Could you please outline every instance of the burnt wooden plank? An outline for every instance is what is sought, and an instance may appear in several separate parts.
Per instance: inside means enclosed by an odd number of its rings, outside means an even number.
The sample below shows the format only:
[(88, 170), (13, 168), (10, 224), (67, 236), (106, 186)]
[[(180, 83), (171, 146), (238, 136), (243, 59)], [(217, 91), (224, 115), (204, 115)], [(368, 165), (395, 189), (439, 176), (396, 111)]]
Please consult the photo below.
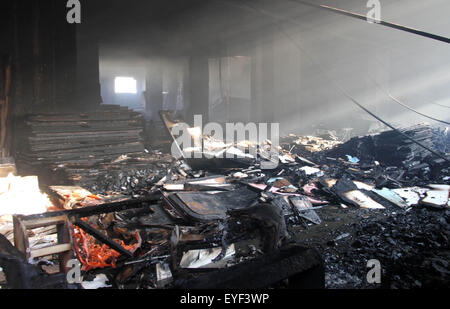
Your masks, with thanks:
[(161, 194), (158, 192), (151, 194), (145, 198), (135, 199), (128, 200), (115, 202), (75, 209), (50, 212), (39, 214), (27, 216), (17, 216), (24, 220), (29, 220), (45, 218), (61, 216), (62, 215), (66, 215), (70, 218), (76, 216), (82, 218), (100, 214), (116, 212), (139, 208), (147, 207), (151, 204), (157, 203), (161, 199)]
[(80, 228), (101, 242), (107, 245), (119, 253), (128, 257), (133, 257), (133, 254), (111, 239), (95, 229), (88, 224), (84, 222), (77, 217), (74, 221), (73, 223)]

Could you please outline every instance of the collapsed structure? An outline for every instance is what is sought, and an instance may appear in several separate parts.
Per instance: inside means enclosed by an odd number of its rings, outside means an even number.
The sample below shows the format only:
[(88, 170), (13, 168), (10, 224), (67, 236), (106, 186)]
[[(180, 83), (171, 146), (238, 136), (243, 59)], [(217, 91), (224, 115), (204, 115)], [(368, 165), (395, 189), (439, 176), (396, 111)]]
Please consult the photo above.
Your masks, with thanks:
[[(182, 146), (178, 146), (186, 155), (177, 160), (169, 154), (148, 151), (109, 159), (109, 155), (91, 166), (90, 170), (107, 166), (108, 170), (91, 175), (91, 181), (79, 177), (79, 184), (92, 185), (89, 190), (78, 186), (49, 186), (48, 190), (52, 205), (49, 212), (26, 216), (16, 215), (2, 227), (2, 232), (16, 247), (11, 249), (3, 235), (2, 262), (8, 284), (18, 287), (37, 287), (43, 284), (50, 287), (68, 287), (65, 275), (70, 269), (68, 262), (76, 258), (83, 274), (82, 287), (98, 283), (98, 287), (181, 288), (261, 288), (278, 285), (285, 280), (288, 287), (319, 287), (325, 285), (323, 253), (307, 245), (301, 233), (315, 227), (330, 231), (320, 215), (329, 209), (345, 213), (348, 208), (361, 212), (370, 211), (366, 216), (375, 218), (381, 214), (417, 212), (422, 208), (432, 209), (442, 214), (449, 206), (449, 167), (444, 160), (436, 158), (401, 140), (393, 131), (352, 139), (344, 143), (311, 136), (290, 136), (282, 139), (278, 149), (271, 149), (270, 140), (261, 145), (241, 141), (231, 145), (215, 140), (213, 152), (222, 153), (233, 150), (233, 156), (200, 157), (188, 159)], [(445, 144), (433, 145), (432, 141), (443, 139), (426, 124), (404, 129), (404, 134), (411, 136), (421, 135), (433, 148), (448, 147), (448, 136)], [(261, 162), (268, 159), (266, 153), (278, 151), (278, 166), (272, 170), (261, 169)], [(134, 174), (115, 176), (114, 165), (124, 163)], [(373, 149), (386, 147), (398, 144), (402, 151), (388, 154)], [(150, 162), (157, 167), (151, 174), (139, 170), (143, 161), (148, 169)], [(168, 128), (176, 124), (169, 113), (162, 113)], [(335, 239), (324, 238), (328, 245), (352, 235), (345, 233)], [(249, 156), (249, 146), (258, 148), (256, 157)], [(200, 136), (204, 144), (211, 143), (210, 136)], [(41, 271), (47, 267), (57, 274), (49, 275)], [(67, 179), (73, 180), (71, 173), (62, 173)], [(108, 183), (109, 177), (113, 177), (117, 185)], [(71, 165), (61, 167), (72, 171)]]
[[(388, 4), (398, 22), (367, 23), (358, 4), (350, 11), (304, 1), (136, 0), (125, 8), (122, 0), (82, 1), (80, 23), (69, 22), (65, 1), (54, 0), (26, 2), (3, 0), (0, 5), (0, 104), (0, 288), (140, 288), (144, 289), (199, 288), (396, 288), (447, 287), (450, 277), (449, 132), (448, 105), (448, 48), (449, 38), (400, 25), (416, 12), (407, 15), (400, 0)], [(431, 14), (443, 14), (442, 4), (427, 7), (423, 27), (448, 27), (448, 18), (435, 19)], [(367, 280), (367, 267), (374, 261), (383, 266), (382, 283)], [(196, 119), (202, 119), (210, 131), (196, 125)]]

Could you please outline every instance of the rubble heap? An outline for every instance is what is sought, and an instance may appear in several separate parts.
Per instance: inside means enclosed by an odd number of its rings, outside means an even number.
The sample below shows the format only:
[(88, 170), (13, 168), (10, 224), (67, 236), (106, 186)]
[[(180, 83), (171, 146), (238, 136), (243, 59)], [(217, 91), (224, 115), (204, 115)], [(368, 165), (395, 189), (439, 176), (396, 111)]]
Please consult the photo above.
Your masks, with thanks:
[[(405, 137), (392, 130), (362, 137), (356, 137), (342, 145), (330, 151), (330, 155), (349, 155), (367, 160), (377, 160), (386, 164), (397, 166), (406, 166), (416, 161), (423, 161), (429, 154), (429, 152)], [(426, 146), (430, 148), (434, 147), (432, 139), (433, 132), (430, 125), (425, 124), (420, 124), (415, 126), (400, 129), (399, 131)]]
[[(306, 235), (318, 233), (320, 240), (318, 245), (325, 257), (328, 287), (343, 287), (354, 282), (354, 278), (365, 279), (366, 259), (379, 258), (390, 272), (388, 283), (391, 287), (420, 286), (438, 286), (448, 283), (448, 223), (450, 166), (443, 160), (436, 159), (415, 148), (395, 132), (385, 132), (378, 135), (352, 139), (345, 144), (313, 137), (300, 138), (293, 136), (281, 140), (280, 148), (273, 147), (269, 140), (258, 146), (241, 140), (239, 144), (248, 146), (227, 145), (206, 139), (204, 143), (211, 145), (206, 151), (216, 154), (211, 160), (205, 157), (175, 160), (157, 151), (149, 152), (142, 169), (126, 170), (129, 162), (139, 161), (139, 157), (128, 156), (117, 159), (117, 170), (97, 176), (85, 196), (91, 200), (78, 200), (76, 207), (56, 215), (69, 215), (74, 229), (74, 250), (83, 266), (86, 280), (103, 277), (104, 285), (115, 288), (212, 287), (220, 288), (237, 286), (266, 287), (306, 270), (321, 269), (321, 260), (316, 251), (306, 248), (313, 244)], [(429, 127), (417, 126), (403, 131), (424, 139), (431, 131)], [(272, 152), (279, 152), (273, 169), (262, 169), (263, 163), (273, 159)], [(395, 146), (398, 153), (388, 156), (379, 150)], [(421, 274), (427, 273), (431, 266), (434, 276), (419, 278), (414, 276), (414, 270)], [(245, 280), (245, 274), (251, 269), (257, 281)], [(339, 231), (332, 228), (338, 220), (347, 221)], [(104, 196), (120, 192), (120, 198), (111, 201)], [(220, 157), (226, 151), (242, 156), (233, 158)], [(359, 214), (353, 220), (345, 219), (349, 211)], [(248, 154), (249, 147), (258, 147), (256, 154)], [(411, 267), (401, 275), (400, 266)], [(334, 286), (330, 282), (336, 279), (343, 281)], [(285, 269), (282, 265), (302, 265)], [(61, 194), (62, 199), (71, 197)], [(94, 252), (96, 259), (89, 258)]]
[(374, 286), (367, 283), (364, 279), (367, 272), (363, 265), (372, 259), (378, 259), (382, 266), (382, 279), (379, 287), (408, 289), (413, 288), (444, 288), (450, 280), (449, 264), (450, 252), (449, 242), (450, 232), (450, 211), (448, 210), (443, 213), (424, 208), (420, 209), (414, 209), (408, 212), (388, 212), (383, 218), (363, 217), (361, 221), (350, 226), (351, 234), (340, 246), (333, 244), (325, 249), (324, 253), (327, 276), (327, 287), (332, 288), (373, 288)]

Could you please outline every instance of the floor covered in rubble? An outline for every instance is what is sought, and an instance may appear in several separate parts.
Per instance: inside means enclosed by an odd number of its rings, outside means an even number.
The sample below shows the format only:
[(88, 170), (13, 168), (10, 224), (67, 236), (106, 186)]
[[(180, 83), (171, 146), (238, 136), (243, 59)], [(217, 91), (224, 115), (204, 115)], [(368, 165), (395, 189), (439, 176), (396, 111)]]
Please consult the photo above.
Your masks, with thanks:
[(0, 216), (0, 290), (21, 289), (138, 289), (169, 293), (190, 290), (235, 290), (280, 291), (303, 289), (437, 289), (450, 287), (450, 48), (450, 0), (407, 1), (313, 0), (152, 0), (40, 1), (0, 0)]
[[(450, 276), (448, 264), (449, 258), (450, 211), (442, 212), (423, 208), (406, 211), (393, 208), (381, 211), (377, 210), (343, 209), (338, 206), (331, 206), (318, 212), (322, 220), (322, 224), (315, 226), (311, 225), (307, 228), (295, 228), (296, 241), (307, 246), (317, 248), (324, 258), (325, 266), (325, 288), (347, 289), (360, 288), (366, 289), (381, 288), (444, 288), (448, 287)], [(366, 282), (367, 268), (367, 261), (374, 258), (379, 259), (384, 267), (383, 271), (382, 284), (375, 285)], [(0, 282), (5, 286), (5, 277), (1, 273)]]
[[(450, 277), (449, 254), (450, 220), (449, 197), (449, 165), (423, 152), (408, 152), (412, 146), (400, 137), (395, 137), (403, 151), (380, 156), (374, 145), (381, 148), (392, 142), (392, 131), (379, 134), (353, 138), (343, 144), (330, 137), (290, 136), (282, 139), (277, 168), (267, 170), (260, 168), (271, 147), (270, 143), (261, 147), (255, 157), (224, 159), (220, 162), (231, 167), (220, 168), (209, 160), (192, 161), (174, 158), (163, 150), (152, 150), (118, 157), (99, 166), (104, 172), (91, 175), (84, 174), (71, 186), (52, 186), (40, 183), (52, 203), (51, 212), (74, 211), (72, 236), (75, 255), (82, 264), (84, 288), (161, 288), (184, 287), (202, 273), (208, 279), (208, 271), (225, 269), (272, 254), (281, 248), (294, 244), (315, 250), (324, 266), (324, 288), (443, 288), (448, 286)], [(449, 136), (424, 124), (404, 129), (408, 136), (421, 135), (424, 140), (435, 141), (432, 147), (448, 150)], [(32, 259), (32, 264), (49, 272), (58, 272), (58, 261), (56, 255)], [(32, 250), (52, 243), (49, 230), (35, 231), (27, 237), (38, 237), (29, 243)], [(381, 283), (368, 282), (367, 275), (370, 260), (378, 260), (381, 266)], [(10, 216), (2, 216), (2, 232), (12, 243), (15, 239)], [(111, 213), (94, 210), (102, 205), (121, 206)], [(289, 288), (289, 280), (274, 281), (271, 286)], [(96, 233), (115, 241), (120, 251), (111, 249), (109, 243)], [(233, 146), (222, 146), (217, 149), (229, 151)], [(193, 169), (187, 162), (202, 167)], [(91, 174), (97, 170), (89, 168)]]

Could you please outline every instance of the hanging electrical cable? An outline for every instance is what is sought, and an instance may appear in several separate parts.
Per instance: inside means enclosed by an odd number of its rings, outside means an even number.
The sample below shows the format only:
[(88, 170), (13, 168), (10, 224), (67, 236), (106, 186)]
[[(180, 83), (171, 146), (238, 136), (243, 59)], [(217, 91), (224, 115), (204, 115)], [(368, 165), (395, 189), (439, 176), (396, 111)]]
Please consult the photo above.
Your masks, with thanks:
[[(309, 58), (312, 63), (317, 67), (319, 71), (331, 84), (339, 92), (357, 106), (376, 119), (399, 134), (438, 157), (447, 162), (450, 163), (450, 160), (443, 155), (437, 152), (407, 135), (403, 133), (396, 128), (373, 113), (361, 104), (354, 98), (349, 94), (348, 94), (342, 86), (329, 77), (325, 70), (320, 63), (315, 61), (313, 57), (297, 43), (297, 41), (288, 34), (278, 20), (280, 18), (276, 17), (275, 23), (279, 29), (282, 34), (286, 36), (293, 45), (297, 47), (297, 49)], [(221, 2), (227, 3), (233, 6), (239, 7), (242, 9), (249, 9), (259, 13), (273, 18), (270, 13), (265, 12), (265, 10), (251, 6), (247, 4), (244, 5), (245, 7), (239, 4), (232, 3), (217, 0)], [(283, 20), (290, 22), (289, 17)]]
[(398, 99), (396, 98), (392, 95), (378, 83), (368, 74), (367, 75), (369, 78), (376, 86), (378, 88), (388, 96), (395, 102), (400, 105), (422, 116), (435, 121), (445, 124), (450, 125), (450, 123), (443, 120), (438, 119), (420, 112), (416, 110), (405, 104)]
[(450, 163), (449, 159), (430, 148), (405, 134), (400, 131), (396, 128), (373, 113), (365, 107), (358, 102), (358, 101), (345, 91), (345, 89), (327, 75), (325, 71), (320, 64), (315, 62), (309, 54), (298, 44), (288, 35), (282, 27), (280, 32), (284, 33), (297, 48), (310, 58), (310, 59), (319, 69), (321, 73), (338, 91), (356, 105), (374, 118), (404, 137), (410, 140), (414, 143), (447, 162)]
[(449, 108), (450, 110), (450, 106), (448, 106), (441, 104), (433, 102), (430, 102), (431, 104), (439, 106), (446, 108)]
[(327, 75), (324, 70), (320, 64), (315, 62), (309, 54), (298, 44), (286, 33), (284, 29), (281, 28), (281, 30), (299, 50), (309, 57), (312, 62), (318, 67), (321, 73), (338, 91), (356, 105), (374, 118), (404, 137), (410, 140), (414, 143), (447, 162), (450, 163), (449, 159), (423, 144), (403, 133), (393, 126), (378, 116), (373, 113), (365, 107), (358, 102), (358, 101), (345, 91), (345, 89)]
[[(372, 20), (372, 22), (400, 30), (406, 31), (412, 33), (434, 39), (448, 43), (450, 43), (450, 38), (440, 36), (423, 31), (385, 21), (379, 20), (381, 21)], [(369, 18), (366, 16), (349, 11), (324, 5), (320, 5), (301, 0), (287, 0), (289, 1), (298, 3), (321, 9), (323, 9), (339, 14), (367, 21)], [(411, 108), (389, 94), (388, 94), (395, 102), (416, 113), (425, 117), (445, 124), (449, 124), (448, 122), (437, 119), (419, 112)], [(450, 107), (440, 104), (436, 103), (432, 103), (432, 104), (447, 108), (450, 108)]]
[(376, 20), (360, 14), (345, 10), (325, 5), (316, 4), (301, 0), (288, 0), (288, 1), (294, 2), (312, 7), (329, 11), (338, 14), (366, 21), (370, 21), (376, 25), (380, 25), (403, 31), (415, 34), (421, 36), (440, 41), (446, 43), (450, 43), (450, 38), (445, 37), (420, 30), (394, 23), (381, 20)]
[[(341, 13), (347, 13), (343, 15), (346, 15), (354, 17), (356, 16), (360, 19), (366, 19), (368, 18), (362, 15), (323, 5), (319, 5), (299, 0), (298, 1), (292, 0), (288, 0), (316, 7), (317, 8), (330, 10)], [(278, 15), (271, 12), (266, 11), (262, 13), (276, 20), (281, 20), (286, 21), (286, 20), (292, 23), (300, 26), (300, 23), (294, 19)], [(418, 113), (419, 114), (430, 119), (443, 123), (448, 124), (448, 122), (443, 121), (424, 114)], [(431, 104), (442, 107), (446, 108), (450, 108), (450, 106), (445, 105), (433, 102), (428, 103)], [(243, 7), (239, 8), (252, 11), (256, 11), (259, 9), (249, 6), (247, 8)], [(352, 39), (350, 38), (341, 36), (336, 34), (339, 37), (343, 39)], [(226, 3), (233, 6), (238, 6), (240, 5), (233, 4), (227, 1)], [(415, 112), (418, 112), (405, 105), (404, 106), (410, 109)], [(411, 28), (403, 27), (407, 29), (415, 30)], [(392, 99), (398, 103), (398, 99)], [(216, 0), (220, 2), (224, 2), (223, 0)], [(387, 24), (392, 24), (387, 22), (383, 22)]]
[(418, 111), (412, 108), (401, 102), (401, 101), (394, 97), (390, 94), (389, 95), (389, 96), (393, 101), (406, 108), (420, 115), (435, 121), (449, 125), (450, 125), (450, 123), (433, 117), (429, 116)]

